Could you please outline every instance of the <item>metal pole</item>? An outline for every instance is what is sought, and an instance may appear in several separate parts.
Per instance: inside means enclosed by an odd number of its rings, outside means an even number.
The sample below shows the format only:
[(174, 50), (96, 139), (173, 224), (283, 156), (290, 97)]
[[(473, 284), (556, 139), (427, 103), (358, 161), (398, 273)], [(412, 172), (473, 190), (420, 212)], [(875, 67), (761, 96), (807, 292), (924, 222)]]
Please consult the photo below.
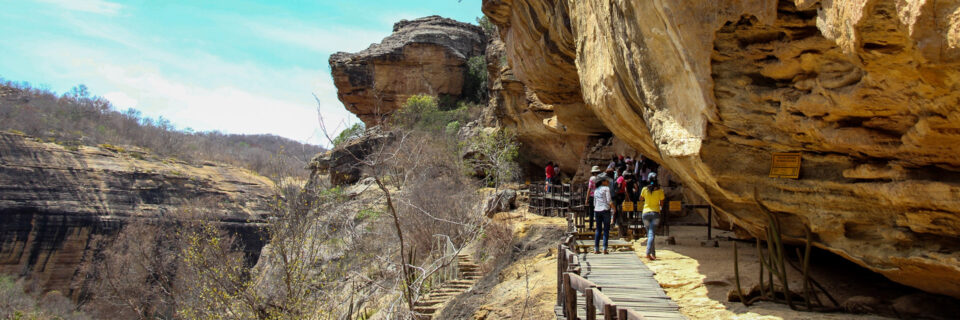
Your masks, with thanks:
[(708, 210), (708, 217), (707, 226), (708, 240), (712, 240), (712, 206), (711, 206), (707, 208)]

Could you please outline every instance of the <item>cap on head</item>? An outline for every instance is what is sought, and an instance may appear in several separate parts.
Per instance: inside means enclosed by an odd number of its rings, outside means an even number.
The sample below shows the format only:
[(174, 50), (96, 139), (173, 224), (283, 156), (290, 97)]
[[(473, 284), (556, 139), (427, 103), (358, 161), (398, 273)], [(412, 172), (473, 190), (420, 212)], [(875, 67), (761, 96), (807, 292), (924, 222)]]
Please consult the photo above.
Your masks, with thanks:
[(591, 171), (591, 173), (598, 173), (602, 172), (599, 166), (592, 166)]

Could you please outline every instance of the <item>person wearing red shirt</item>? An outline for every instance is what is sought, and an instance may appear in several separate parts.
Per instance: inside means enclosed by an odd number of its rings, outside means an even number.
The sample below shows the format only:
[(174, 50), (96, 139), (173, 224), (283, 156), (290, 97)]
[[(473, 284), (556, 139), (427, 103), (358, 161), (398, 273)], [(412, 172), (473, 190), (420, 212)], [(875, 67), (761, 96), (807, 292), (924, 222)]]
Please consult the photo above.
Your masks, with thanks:
[(546, 181), (545, 179), (546, 185), (546, 190), (548, 193), (551, 189), (551, 185), (553, 184), (553, 179), (555, 175), (554, 164), (551, 160), (547, 165), (545, 169)]

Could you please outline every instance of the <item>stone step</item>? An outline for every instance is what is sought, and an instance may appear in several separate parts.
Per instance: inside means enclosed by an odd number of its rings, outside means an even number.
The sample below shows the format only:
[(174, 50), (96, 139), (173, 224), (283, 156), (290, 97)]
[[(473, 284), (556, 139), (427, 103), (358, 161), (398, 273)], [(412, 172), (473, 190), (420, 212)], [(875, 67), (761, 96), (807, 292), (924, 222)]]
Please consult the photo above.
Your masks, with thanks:
[(473, 286), (471, 285), (467, 285), (463, 284), (465, 285), (445, 285), (442, 287), (440, 288), (459, 289), (466, 290), (471, 288)]
[(415, 305), (416, 307), (425, 306), (431, 306), (444, 303), (448, 300), (445, 299), (428, 299), (424, 300), (416, 301)]
[(424, 314), (430, 315), (436, 312), (436, 311), (440, 308), (431, 306), (432, 307), (414, 307), (413, 311)]
[(440, 288), (430, 292), (433, 293), (461, 293), (465, 291), (467, 291), (466, 290), (454, 288)]

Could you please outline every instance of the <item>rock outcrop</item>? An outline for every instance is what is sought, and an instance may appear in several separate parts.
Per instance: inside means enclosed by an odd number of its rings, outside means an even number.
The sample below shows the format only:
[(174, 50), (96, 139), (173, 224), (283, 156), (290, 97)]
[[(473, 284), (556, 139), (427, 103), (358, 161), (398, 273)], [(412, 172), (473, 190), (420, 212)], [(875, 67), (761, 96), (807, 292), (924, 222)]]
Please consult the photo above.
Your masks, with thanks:
[[(665, 1), (603, 1), (484, 0), (483, 11), (499, 27), (512, 73), (544, 103), (553, 105), (558, 121), (575, 118), (586, 133), (600, 126), (671, 170), (687, 189), (714, 205), (725, 218), (752, 235), (763, 237), (766, 220), (757, 202), (776, 213), (789, 239), (799, 241), (808, 227), (814, 234), (815, 245), (838, 254), (898, 282), (932, 292), (960, 298), (960, 67), (960, 1), (839, 0)], [(768, 178), (772, 151), (802, 152), (803, 166), (798, 180)]]
[[(516, 132), (520, 145), (520, 155), (537, 155), (523, 159), (529, 172), (539, 174), (548, 161), (558, 162), (563, 170), (572, 176), (588, 143), (589, 136), (596, 132), (567, 126), (566, 122), (558, 121), (557, 106), (543, 103), (534, 91), (529, 88), (515, 76), (511, 67), (507, 61), (504, 44), (498, 37), (490, 41), (486, 49), (487, 68), (490, 81), (490, 92), (491, 98), (483, 116), (483, 125), (489, 127), (505, 128)], [(583, 119), (573, 119), (573, 123), (583, 123)]]
[(133, 219), (158, 219), (190, 211), (206, 219), (215, 220), (225, 228), (238, 234), (249, 259), (254, 262), (263, 244), (261, 221), (269, 214), (274, 192), (272, 181), (246, 170), (212, 163), (192, 165), (173, 159), (156, 159), (151, 155), (135, 150), (112, 146), (91, 147), (83, 146), (66, 147), (52, 143), (46, 143), (14, 133), (0, 132), (0, 273), (35, 277), (43, 288), (68, 293), (83, 259), (91, 250), (96, 250), (94, 238), (101, 235), (113, 236), (124, 223)]
[(378, 126), (369, 129), (360, 137), (346, 142), (330, 150), (315, 155), (308, 164), (308, 168), (312, 172), (308, 183), (315, 184), (320, 183), (323, 176), (327, 176), (331, 185), (343, 185), (356, 183), (362, 178), (364, 166), (363, 161), (381, 146), (392, 141), (393, 135), (387, 132), (383, 132)]
[(436, 16), (432, 16), (413, 20), (402, 20), (394, 25), (393, 33), (381, 42), (357, 53), (338, 52), (330, 56), (329, 63), (339, 98), (348, 110), (355, 114), (370, 128), (382, 121), (381, 117), (399, 109), (409, 97), (418, 94), (428, 94), (436, 96), (450, 96), (456, 98), (461, 96), (465, 78), (467, 60), (472, 57), (483, 55), (486, 40), (481, 27)]

